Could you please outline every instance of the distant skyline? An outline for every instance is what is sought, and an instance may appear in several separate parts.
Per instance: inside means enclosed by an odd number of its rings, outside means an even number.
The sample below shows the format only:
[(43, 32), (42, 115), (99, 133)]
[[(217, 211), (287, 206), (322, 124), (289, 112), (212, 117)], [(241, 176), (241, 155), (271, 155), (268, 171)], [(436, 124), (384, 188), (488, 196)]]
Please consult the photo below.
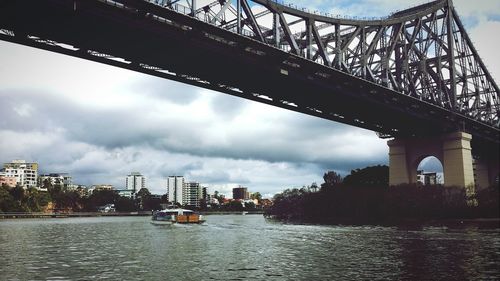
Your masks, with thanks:
[[(379, 139), (373, 132), (274, 107), (212, 91), (101, 64), (10, 43), (0, 41), (0, 163), (21, 159), (40, 163), (40, 173), (69, 172), (77, 184), (112, 184), (117, 188), (124, 188), (126, 176), (135, 170), (146, 176), (146, 185), (153, 193), (166, 194), (166, 178), (171, 175), (180, 175), (209, 187), (211, 193), (216, 190), (232, 197), (232, 187), (241, 185), (268, 198), (286, 188), (322, 183), (323, 172), (334, 170), (346, 176), (352, 169), (388, 163), (386, 140)], [(500, 66), (497, 51), (500, 40), (497, 35), (500, 25), (500, 1), (478, 1), (454, 0), (454, 4), (476, 48), (494, 78), (500, 78)], [(368, 0), (310, 1), (285, 1), (311, 10), (354, 16), (382, 16), (424, 2), (403, 0)]]

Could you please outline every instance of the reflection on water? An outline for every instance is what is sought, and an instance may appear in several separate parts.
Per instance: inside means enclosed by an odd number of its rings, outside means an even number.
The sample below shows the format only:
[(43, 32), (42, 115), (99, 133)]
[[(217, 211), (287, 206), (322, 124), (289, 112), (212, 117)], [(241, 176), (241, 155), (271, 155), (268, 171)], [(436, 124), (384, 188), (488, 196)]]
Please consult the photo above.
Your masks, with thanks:
[(204, 225), (185, 225), (163, 226), (151, 225), (147, 217), (118, 217), (17, 220), (0, 221), (0, 280), (249, 280), (351, 280), (355, 279), (428, 280), (488, 279), (497, 280), (500, 276), (500, 229), (429, 227), (414, 229), (368, 226), (360, 227), (300, 225), (288, 225), (266, 220), (261, 215), (210, 215)]

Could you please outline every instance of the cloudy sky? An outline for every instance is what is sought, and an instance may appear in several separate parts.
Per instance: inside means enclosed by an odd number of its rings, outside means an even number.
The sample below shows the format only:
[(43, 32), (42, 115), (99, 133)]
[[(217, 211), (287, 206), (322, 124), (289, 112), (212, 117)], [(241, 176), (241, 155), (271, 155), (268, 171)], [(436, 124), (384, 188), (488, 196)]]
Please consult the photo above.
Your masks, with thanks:
[[(231, 196), (231, 187), (242, 185), (269, 197), (285, 188), (321, 183), (323, 173), (328, 170), (334, 170), (347, 175), (351, 169), (388, 162), (386, 141), (378, 138), (373, 132), (245, 100), (219, 93), (96, 63), (0, 41), (0, 163), (21, 159), (40, 163), (40, 173), (65, 172), (72, 174), (75, 183), (87, 185), (98, 184), (111, 184), (123, 189), (126, 175), (133, 171), (139, 171), (147, 177), (147, 186), (153, 193), (162, 194), (166, 192), (166, 176), (180, 175), (209, 187), (211, 192), (217, 190)], [(454, 0), (455, 5), (475, 45), (493, 76), (500, 77), (500, 64), (495, 51), (500, 42), (496, 35), (500, 29), (500, 0)], [(382, 16), (423, 2), (410, 0), (399, 1), (393, 0), (301, 0), (292, 2), (298, 6), (331, 13), (358, 16)]]

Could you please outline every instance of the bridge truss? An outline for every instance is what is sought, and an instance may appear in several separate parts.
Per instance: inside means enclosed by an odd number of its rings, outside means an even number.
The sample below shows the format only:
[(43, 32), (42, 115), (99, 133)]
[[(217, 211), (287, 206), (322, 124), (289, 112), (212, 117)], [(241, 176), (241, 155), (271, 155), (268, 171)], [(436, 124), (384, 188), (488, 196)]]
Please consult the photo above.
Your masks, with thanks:
[(154, 2), (163, 6), (190, 14), (199, 19), (229, 30), (248, 36), (296, 55), (365, 79), (413, 97), (465, 115), (498, 127), (500, 110), (499, 91), (498, 87), (476, 51), (457, 13), (449, 0), (440, 0), (395, 13), (385, 18), (373, 19), (353, 19), (317, 14), (268, 0), (221, 0), (203, 3), (199, 0), (175, 1), (160, 0)]
[(471, 132), (477, 140), (498, 144), (500, 104), (498, 86), (490, 75), (467, 34), (450, 0), (439, 0), (392, 14), (384, 18), (358, 19), (314, 13), (295, 7), (268, 0), (48, 0), (30, 1), (0, 0), (0, 39), (105, 63), (195, 85), (372, 130), (387, 136), (414, 136), (459, 130)]

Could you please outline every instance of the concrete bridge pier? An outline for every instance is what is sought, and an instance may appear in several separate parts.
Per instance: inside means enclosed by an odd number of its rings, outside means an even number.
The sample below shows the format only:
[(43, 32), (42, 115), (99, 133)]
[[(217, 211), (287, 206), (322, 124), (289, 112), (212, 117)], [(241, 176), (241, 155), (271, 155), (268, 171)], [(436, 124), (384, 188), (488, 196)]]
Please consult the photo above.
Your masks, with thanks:
[[(453, 133), (431, 138), (421, 138), (395, 139), (388, 141), (389, 151), (389, 184), (392, 185), (417, 183), (417, 169), (420, 162), (425, 158), (429, 156), (434, 156), (443, 164), (444, 186), (474, 187), (475, 182), (474, 177), (473, 161), (470, 142), (472, 138), (470, 134), (462, 132)], [(481, 166), (483, 173), (485, 168)], [(486, 180), (481, 177), (482, 181)]]
[(495, 184), (498, 184), (498, 180), (500, 168), (498, 156), (495, 152), (494, 155), (483, 156), (474, 160), (473, 164), (475, 177), (476, 189), (483, 189)]

